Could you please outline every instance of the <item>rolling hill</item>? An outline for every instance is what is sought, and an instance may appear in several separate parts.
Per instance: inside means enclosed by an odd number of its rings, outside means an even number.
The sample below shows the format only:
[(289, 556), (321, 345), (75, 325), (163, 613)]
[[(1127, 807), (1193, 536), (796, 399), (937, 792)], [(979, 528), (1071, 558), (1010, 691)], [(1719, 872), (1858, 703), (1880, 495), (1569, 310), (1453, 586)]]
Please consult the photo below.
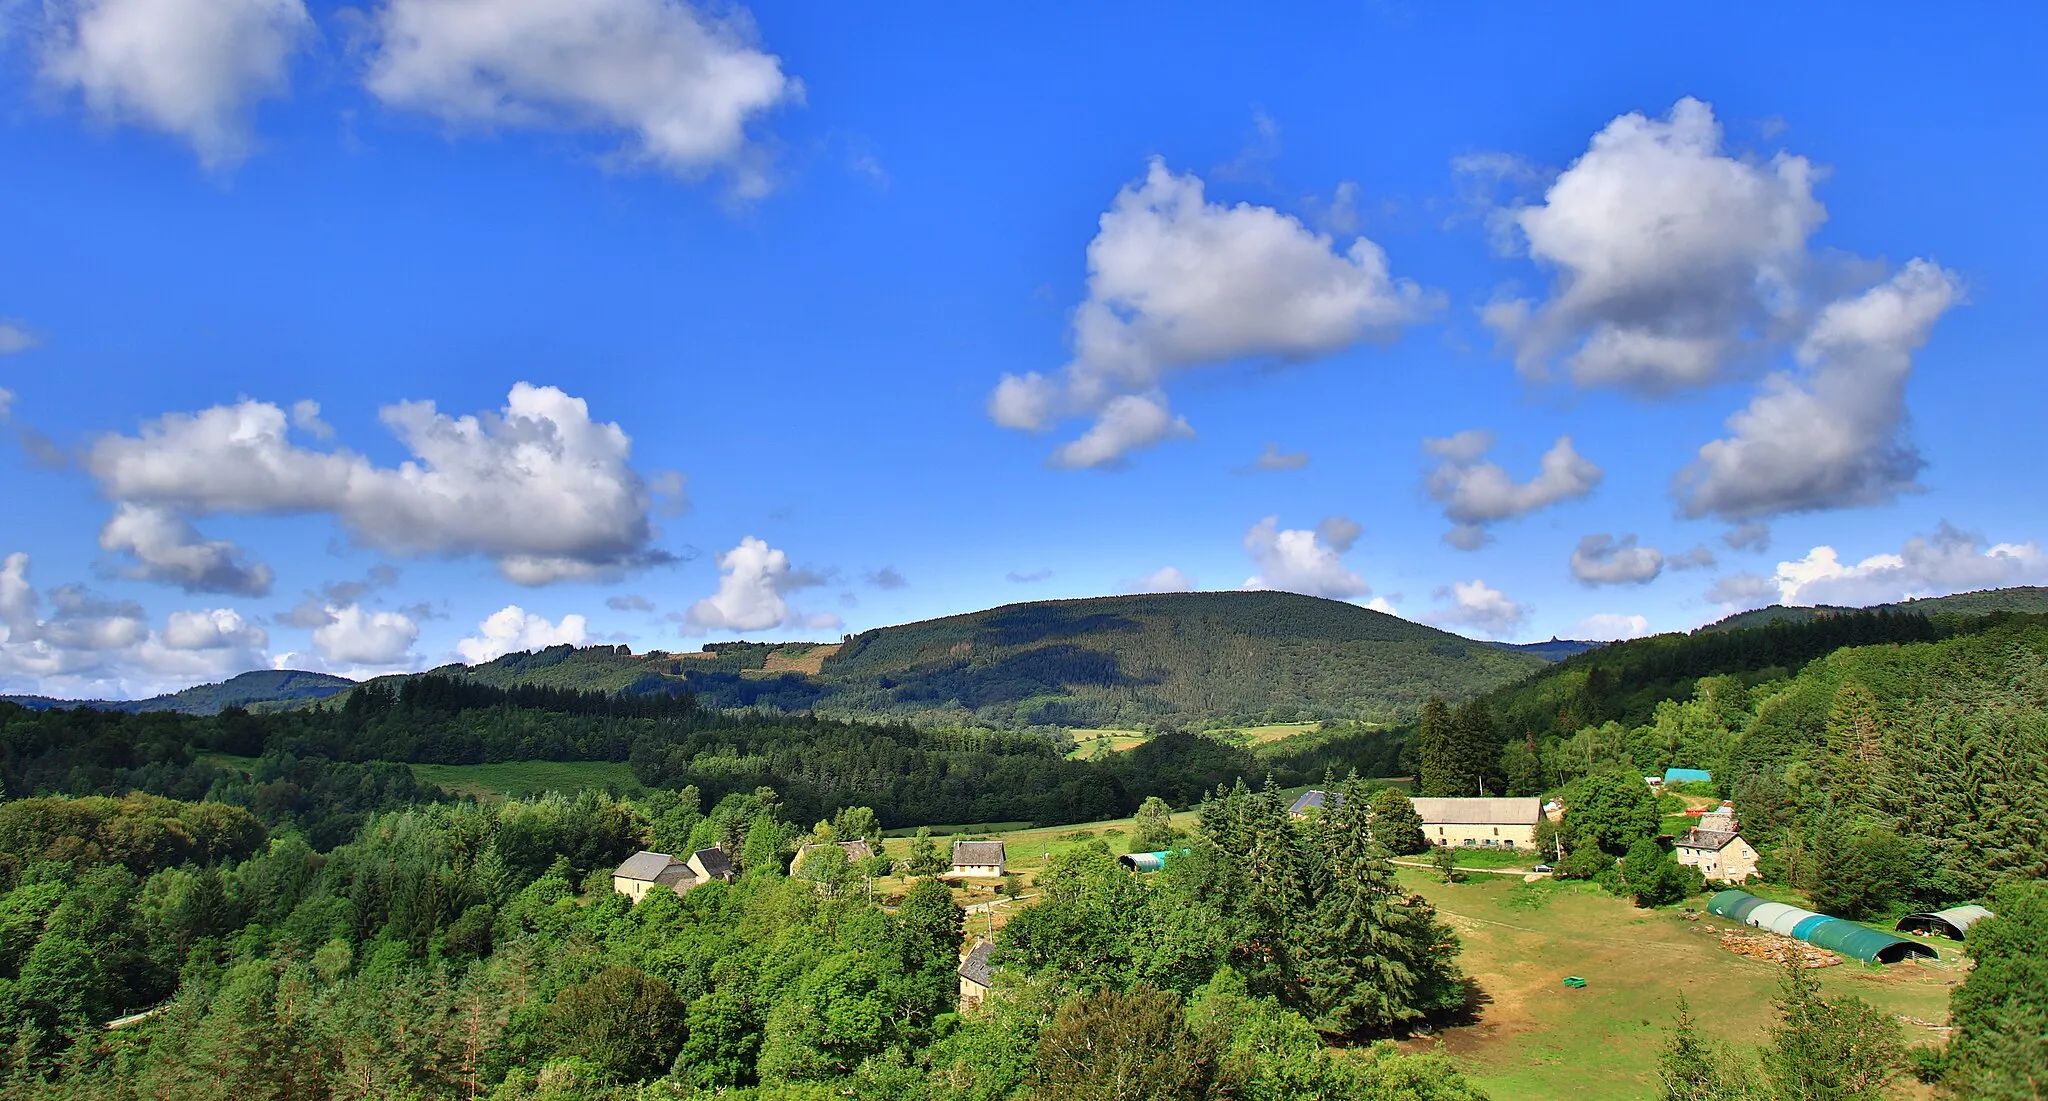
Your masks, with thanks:
[(1725, 631), (1785, 622), (1803, 622), (1860, 610), (1904, 612), (1929, 616), (1979, 616), (2001, 611), (2019, 614), (2048, 613), (2048, 587), (2021, 586), (1875, 605), (1861, 609), (1830, 605), (1800, 606), (1775, 605), (1735, 614), (1701, 629), (1707, 631)]
[(234, 706), (257, 709), (298, 704), (332, 697), (356, 685), (352, 680), (323, 673), (294, 670), (260, 670), (243, 673), (224, 682), (202, 685), (142, 700), (120, 701), (72, 701), (40, 696), (0, 696), (0, 699), (34, 709), (84, 706), (135, 713), (170, 712), (211, 715)]
[(1510, 682), (1545, 664), (1543, 657), (1501, 649), (1351, 604), (1279, 592), (1218, 592), (1124, 596), (1026, 603), (863, 632), (839, 644), (714, 644), (701, 654), (632, 654), (623, 647), (558, 648), (516, 655), (471, 668), (449, 666), (436, 671), (502, 686), (528, 684), (622, 691), (689, 690), (714, 707), (768, 706), (840, 715), (976, 723), (1007, 727), (1050, 725), (1071, 727), (1191, 725), (1340, 718), (1395, 721), (1408, 717), (1432, 694), (1460, 700)]

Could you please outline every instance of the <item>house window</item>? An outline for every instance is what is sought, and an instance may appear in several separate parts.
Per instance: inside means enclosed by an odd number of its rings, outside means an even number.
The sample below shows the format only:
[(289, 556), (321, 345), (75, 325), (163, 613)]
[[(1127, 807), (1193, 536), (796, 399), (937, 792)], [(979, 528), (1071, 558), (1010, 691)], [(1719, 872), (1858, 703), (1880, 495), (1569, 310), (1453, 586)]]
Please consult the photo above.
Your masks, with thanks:
[(1492, 829), (1493, 836), (1498, 837), (1499, 835), (1499, 831), (1498, 826)]

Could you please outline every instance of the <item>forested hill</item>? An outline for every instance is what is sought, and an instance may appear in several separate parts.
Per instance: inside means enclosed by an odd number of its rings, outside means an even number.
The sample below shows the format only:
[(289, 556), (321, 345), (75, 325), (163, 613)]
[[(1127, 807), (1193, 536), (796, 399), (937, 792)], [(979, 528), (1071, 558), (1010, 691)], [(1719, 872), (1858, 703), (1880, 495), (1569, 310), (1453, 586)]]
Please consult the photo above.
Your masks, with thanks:
[(234, 707), (258, 709), (326, 699), (353, 687), (356, 682), (340, 676), (297, 670), (258, 670), (247, 672), (220, 683), (206, 684), (146, 699), (121, 701), (71, 701), (39, 696), (0, 696), (0, 700), (35, 709), (84, 706), (134, 713), (176, 712), (209, 716)]
[(1723, 631), (1764, 626), (1774, 623), (1798, 623), (1858, 611), (1885, 611), (1923, 615), (1932, 618), (1947, 616), (1968, 618), (1999, 612), (2022, 614), (2048, 613), (2048, 587), (2022, 586), (1979, 591), (1879, 605), (1858, 609), (1830, 605), (1800, 606), (1775, 605), (1735, 614), (1701, 629), (1705, 631)]
[(1404, 720), (1431, 696), (1466, 699), (1518, 679), (1546, 663), (1541, 657), (1497, 648), (1355, 605), (1277, 591), (1141, 595), (1027, 603), (864, 632), (836, 645), (712, 644), (705, 653), (632, 655), (625, 647), (559, 648), (507, 657), (475, 668), (445, 667), (436, 673), (471, 677), (499, 687), (527, 684), (611, 691), (689, 691), (712, 707), (764, 706), (854, 717), (886, 717), (1015, 728), (1031, 726), (1116, 727), (1308, 719)]

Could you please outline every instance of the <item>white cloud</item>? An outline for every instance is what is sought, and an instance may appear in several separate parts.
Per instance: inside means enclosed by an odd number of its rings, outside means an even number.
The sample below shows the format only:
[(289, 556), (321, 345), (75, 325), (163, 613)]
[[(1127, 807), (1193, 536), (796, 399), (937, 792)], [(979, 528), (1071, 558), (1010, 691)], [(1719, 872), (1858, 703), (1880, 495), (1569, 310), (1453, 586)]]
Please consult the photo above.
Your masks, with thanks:
[(1315, 530), (1278, 530), (1277, 517), (1269, 516), (1249, 527), (1242, 543), (1259, 571), (1242, 585), (1243, 590), (1279, 590), (1335, 599), (1349, 599), (1368, 595), (1371, 590), (1364, 578), (1344, 565), (1339, 552)]
[(1367, 609), (1375, 610), (1390, 615), (1399, 615), (1394, 605), (1386, 597), (1375, 597), (1364, 605)]
[(1514, 351), (1518, 368), (1528, 377), (1545, 378), (1556, 359), (1579, 386), (1616, 385), (1653, 393), (1717, 381), (1748, 344), (1795, 318), (1809, 237), (1827, 216), (1811, 189), (1821, 173), (1804, 158), (1781, 153), (1767, 161), (1730, 156), (1722, 151), (1722, 132), (1708, 104), (1685, 97), (1660, 121), (1634, 112), (1618, 117), (1593, 138), (1588, 150), (1552, 183), (1541, 203), (1501, 212), (1496, 222), (1518, 232), (1529, 256), (1556, 276), (1547, 300), (1497, 300), (1482, 317)]
[(1361, 525), (1342, 515), (1333, 515), (1326, 518), (1318, 524), (1316, 531), (1323, 541), (1340, 554), (1348, 552), (1354, 545), (1364, 530)]
[(1601, 468), (1578, 455), (1569, 436), (1561, 436), (1540, 459), (1538, 474), (1526, 482), (1516, 483), (1503, 467), (1482, 458), (1494, 445), (1493, 433), (1482, 430), (1468, 430), (1449, 437), (1426, 439), (1423, 447), (1438, 458), (1438, 465), (1426, 476), (1425, 487), (1431, 497), (1443, 505), (1443, 515), (1455, 525), (1444, 539), (1459, 549), (1474, 550), (1488, 540), (1487, 526), (1501, 520), (1517, 517), (1566, 500), (1588, 496), (1604, 476)]
[(1904, 389), (1912, 367), (1912, 353), (1926, 342), (1936, 320), (1960, 298), (1959, 278), (1927, 261), (1914, 259), (1882, 285), (1825, 307), (1797, 350), (1803, 373), (1772, 375), (1749, 405), (1726, 421), (1731, 436), (1705, 444), (1673, 488), (1686, 516), (1716, 515), (1737, 523), (1788, 513), (1883, 503), (1917, 488), (1915, 480), (1924, 462), (1904, 436)]
[(1253, 470), (1264, 471), (1297, 470), (1306, 467), (1311, 459), (1307, 452), (1283, 452), (1277, 442), (1267, 441), (1260, 455), (1255, 458), (1251, 465)]
[(686, 617), (687, 626), (696, 632), (725, 631), (745, 632), (780, 627), (822, 629), (842, 626), (838, 616), (825, 613), (807, 615), (792, 607), (786, 598), (788, 592), (822, 583), (824, 575), (792, 569), (787, 553), (756, 537), (745, 536), (737, 547), (719, 556), (720, 582), (716, 593), (693, 604)]
[(1630, 614), (1598, 613), (1587, 617), (1580, 622), (1572, 634), (1573, 639), (1588, 641), (1613, 641), (1644, 637), (1650, 633), (1649, 621), (1645, 616)]
[(18, 353), (34, 347), (40, 342), (37, 336), (19, 322), (0, 320), (0, 355), (9, 355)]
[(293, 426), (320, 440), (331, 440), (335, 434), (333, 428), (321, 419), (319, 403), (309, 400), (301, 400), (294, 403), (291, 408), (291, 418)]
[[(391, 667), (417, 664), (411, 649), (419, 634), (418, 625), (410, 618), (398, 612), (365, 610), (359, 606), (328, 606), (328, 622), (314, 630), (311, 637), (315, 652), (329, 667)], [(484, 629), (488, 633), (491, 621), (487, 620)], [(466, 638), (459, 646), (475, 641)]]
[(257, 103), (287, 91), (289, 59), (314, 32), (314, 22), (301, 0), (54, 0), (46, 5), (46, 43), (41, 62), (42, 79), (61, 89), (78, 92), (91, 112), (105, 119), (138, 123), (183, 138), (208, 168), (229, 168), (246, 156), (252, 143), (252, 117)]
[(100, 533), (99, 544), (105, 552), (126, 554), (137, 564), (126, 572), (128, 576), (178, 585), (188, 592), (211, 592), (261, 596), (269, 592), (274, 574), (267, 564), (246, 562), (243, 550), (230, 541), (205, 539), (186, 519), (164, 508), (121, 503)]
[(1702, 545), (1697, 545), (1690, 550), (1666, 557), (1665, 564), (1671, 569), (1680, 571), (1711, 568), (1718, 564), (1716, 557), (1708, 548)]
[(748, 13), (734, 6), (715, 16), (681, 0), (387, 0), (375, 14), (376, 40), (366, 82), (372, 93), (390, 107), (419, 111), (457, 128), (540, 128), (624, 135), (617, 159), (694, 179), (715, 168), (730, 172), (736, 194), (756, 197), (770, 188), (765, 152), (749, 140), (748, 126), (770, 109), (802, 98), (802, 84), (784, 73), (780, 59), (756, 46)]
[(1482, 578), (1455, 583), (1436, 592), (1438, 599), (1451, 599), (1451, 605), (1433, 610), (1421, 618), (1423, 622), (1443, 627), (1460, 627), (1472, 629), (1498, 638), (1516, 632), (1529, 616), (1528, 609), (1507, 597), (1502, 591), (1488, 586)]
[(1748, 572), (1741, 572), (1717, 578), (1706, 594), (1706, 599), (1731, 611), (1741, 611), (1768, 605), (1776, 601), (1779, 592), (1772, 579)]
[(1196, 587), (1193, 580), (1176, 567), (1167, 566), (1143, 577), (1127, 581), (1122, 586), (1123, 591), (1129, 593), (1177, 593), (1193, 591)]
[(1588, 586), (1647, 583), (1659, 575), (1665, 564), (1665, 556), (1655, 548), (1638, 546), (1635, 535), (1626, 535), (1618, 540), (1607, 533), (1585, 535), (1571, 554), (1570, 567), (1574, 577)]
[(1089, 295), (1074, 314), (1074, 357), (1055, 379), (1035, 373), (1003, 378), (989, 400), (989, 416), (1004, 427), (1040, 431), (1064, 416), (1096, 416), (1098, 424), (1059, 465), (1103, 467), (1125, 452), (1186, 433), (1184, 423), (1169, 418), (1161, 386), (1173, 372), (1248, 357), (1302, 360), (1325, 356), (1366, 340), (1392, 340), (1404, 326), (1435, 312), (1439, 300), (1409, 281), (1393, 279), (1381, 247), (1357, 237), (1346, 248), (1272, 207), (1209, 203), (1200, 177), (1173, 174), (1155, 157), (1142, 182), (1121, 188), (1088, 248)]
[(581, 645), (588, 638), (585, 616), (574, 614), (564, 615), (559, 622), (552, 622), (540, 615), (528, 612), (516, 605), (508, 605), (479, 623), (477, 634), (458, 641), (456, 651), (464, 662), (471, 664), (485, 663), (510, 653), (534, 650), (562, 644)]
[(2048, 556), (2035, 541), (1986, 545), (1983, 537), (1942, 523), (1932, 535), (1909, 537), (1899, 552), (1874, 555), (1853, 564), (1844, 564), (1833, 546), (1816, 546), (1798, 561), (1780, 561), (1772, 578), (1777, 602), (1789, 605), (1832, 605), (1856, 607), (2015, 585), (2048, 583)]
[(17, 551), (0, 563), (0, 690), (73, 698), (135, 698), (169, 691), (269, 665), (267, 635), (262, 628), (229, 608), (180, 611), (169, 614), (161, 631), (151, 629), (140, 606), (130, 601), (108, 601), (76, 585), (64, 585), (48, 592), (53, 613), (47, 620), (39, 617), (41, 598), (29, 580), (30, 557)]
[(1105, 468), (1119, 466), (1128, 452), (1151, 446), (1166, 439), (1191, 437), (1195, 434), (1186, 420), (1171, 413), (1164, 404), (1164, 395), (1155, 393), (1144, 395), (1120, 395), (1109, 400), (1103, 407), (1094, 424), (1080, 437), (1059, 447), (1049, 458), (1050, 465), (1064, 469)]
[(524, 585), (602, 577), (667, 557), (650, 547), (649, 489), (628, 464), (632, 441), (617, 424), (592, 422), (586, 403), (557, 389), (520, 383), (512, 388), (502, 413), (459, 417), (439, 413), (431, 402), (404, 402), (382, 408), (380, 417), (414, 456), (398, 467), (381, 467), (346, 449), (319, 452), (291, 443), (285, 410), (256, 400), (159, 418), (135, 436), (108, 435), (93, 442), (83, 462), (107, 496), (124, 503), (150, 506), (183, 515), (330, 513), (361, 543), (398, 554), (481, 555), (494, 559), (504, 577)]

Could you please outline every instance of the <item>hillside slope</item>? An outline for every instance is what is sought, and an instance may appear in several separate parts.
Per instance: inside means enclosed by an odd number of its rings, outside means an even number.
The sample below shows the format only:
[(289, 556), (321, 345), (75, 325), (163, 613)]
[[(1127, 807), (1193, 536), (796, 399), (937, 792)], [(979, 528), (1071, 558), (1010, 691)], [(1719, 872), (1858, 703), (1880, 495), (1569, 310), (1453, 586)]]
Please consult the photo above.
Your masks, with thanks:
[(2048, 587), (2021, 586), (2009, 588), (1986, 590), (1876, 605), (1861, 609), (1830, 605), (1800, 606), (1774, 605), (1735, 614), (1700, 629), (1704, 631), (1726, 631), (1786, 622), (1805, 622), (1859, 610), (1905, 612), (1933, 617), (1944, 616), (1974, 617), (2001, 611), (2018, 614), (2048, 613)]
[(716, 644), (703, 654), (632, 654), (623, 647), (559, 648), (508, 657), (467, 670), (455, 665), (437, 671), (504, 686), (530, 684), (614, 691), (689, 690), (713, 707), (767, 706), (842, 715), (1022, 726), (1144, 726), (1350, 718), (1382, 722), (1406, 719), (1432, 694), (1461, 700), (1510, 682), (1545, 664), (1541, 657), (1500, 649), (1351, 604), (1274, 591), (1142, 595), (1025, 603), (864, 632), (839, 645)]
[(240, 674), (224, 682), (194, 686), (177, 692), (140, 700), (118, 701), (72, 701), (39, 696), (5, 696), (0, 699), (36, 710), (82, 706), (133, 713), (174, 712), (209, 716), (235, 706), (255, 710), (292, 705), (329, 698), (355, 686), (354, 680), (328, 674), (296, 670), (258, 670)]

